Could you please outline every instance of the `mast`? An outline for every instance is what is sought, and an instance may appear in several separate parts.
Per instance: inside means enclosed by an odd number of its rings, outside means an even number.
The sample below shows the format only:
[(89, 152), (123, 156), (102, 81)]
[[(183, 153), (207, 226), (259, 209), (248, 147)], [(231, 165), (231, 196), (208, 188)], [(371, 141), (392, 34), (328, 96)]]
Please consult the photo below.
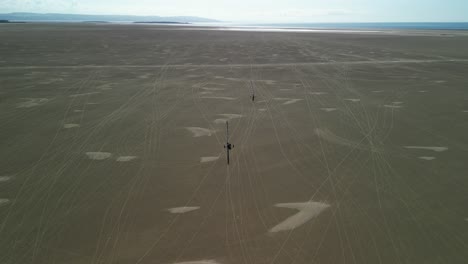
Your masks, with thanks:
[(229, 141), (229, 124), (227, 120), (226, 123), (226, 138), (227, 154), (227, 163), (229, 166), (230, 162), (230, 146), (231, 148)]
[(229, 142), (229, 125), (227, 120), (226, 122), (226, 145), (223, 147), (226, 149), (227, 159), (227, 163), (229, 166), (230, 162), (230, 151), (234, 146), (230, 143)]

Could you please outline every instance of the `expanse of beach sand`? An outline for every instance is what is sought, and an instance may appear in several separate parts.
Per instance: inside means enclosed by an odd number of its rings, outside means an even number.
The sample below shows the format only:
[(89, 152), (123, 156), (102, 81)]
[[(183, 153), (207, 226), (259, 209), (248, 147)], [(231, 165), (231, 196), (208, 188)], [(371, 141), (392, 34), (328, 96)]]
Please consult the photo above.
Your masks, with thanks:
[[(272, 32), (210, 29), (184, 26), (89, 24), (10, 24), (0, 26), (0, 263), (136, 264), (171, 263), (197, 264), (280, 263), (465, 263), (468, 258), (468, 177), (468, 38), (465, 33), (453, 31), (303, 32)], [(226, 164), (226, 121), (230, 126), (231, 164)]]

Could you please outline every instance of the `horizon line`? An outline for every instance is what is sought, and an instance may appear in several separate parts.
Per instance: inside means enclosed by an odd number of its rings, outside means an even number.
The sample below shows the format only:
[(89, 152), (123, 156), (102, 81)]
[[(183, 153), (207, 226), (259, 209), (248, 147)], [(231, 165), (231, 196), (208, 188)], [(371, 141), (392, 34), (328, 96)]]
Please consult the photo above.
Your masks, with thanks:
[(78, 13), (74, 13), (40, 12), (34, 12), (16, 11), (4, 13), (0, 11), (0, 15), (23, 14), (55, 15), (78, 15), (87, 16), (123, 16), (146, 17), (159, 17), (163, 18), (178, 17), (189, 17), (216, 20), (212, 22), (196, 22), (199, 23), (247, 23), (270, 24), (303, 24), (307, 23), (314, 24), (344, 24), (367, 23), (468, 23), (468, 20), (464, 21), (264, 21), (260, 21), (238, 20), (239, 21), (231, 20), (224, 20), (220, 19), (201, 16), (193, 15), (177, 15), (165, 16), (153, 14), (151, 15), (122, 14), (104, 14)]

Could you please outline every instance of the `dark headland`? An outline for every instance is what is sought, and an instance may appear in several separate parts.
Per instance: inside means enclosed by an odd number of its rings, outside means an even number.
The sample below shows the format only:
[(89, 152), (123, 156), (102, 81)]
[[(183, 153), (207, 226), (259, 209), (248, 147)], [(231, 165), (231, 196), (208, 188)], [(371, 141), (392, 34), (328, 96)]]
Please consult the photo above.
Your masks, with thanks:
[(13, 21), (0, 19), (0, 24), (13, 23), (24, 23), (26, 22), (18, 21)]

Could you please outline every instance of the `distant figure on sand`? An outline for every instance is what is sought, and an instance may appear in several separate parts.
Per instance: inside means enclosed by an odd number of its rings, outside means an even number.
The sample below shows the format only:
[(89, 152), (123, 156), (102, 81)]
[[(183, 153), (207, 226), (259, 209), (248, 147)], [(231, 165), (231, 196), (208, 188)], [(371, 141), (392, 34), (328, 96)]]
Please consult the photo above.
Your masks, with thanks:
[(255, 99), (255, 94), (251, 94), (253, 95), (251, 96), (253, 103)]
[(229, 166), (230, 162), (230, 152), (234, 147), (235, 146), (230, 143), (229, 142), (229, 128), (227, 120), (226, 123), (226, 145), (224, 145), (225, 150), (226, 149), (227, 159), (227, 163)]

